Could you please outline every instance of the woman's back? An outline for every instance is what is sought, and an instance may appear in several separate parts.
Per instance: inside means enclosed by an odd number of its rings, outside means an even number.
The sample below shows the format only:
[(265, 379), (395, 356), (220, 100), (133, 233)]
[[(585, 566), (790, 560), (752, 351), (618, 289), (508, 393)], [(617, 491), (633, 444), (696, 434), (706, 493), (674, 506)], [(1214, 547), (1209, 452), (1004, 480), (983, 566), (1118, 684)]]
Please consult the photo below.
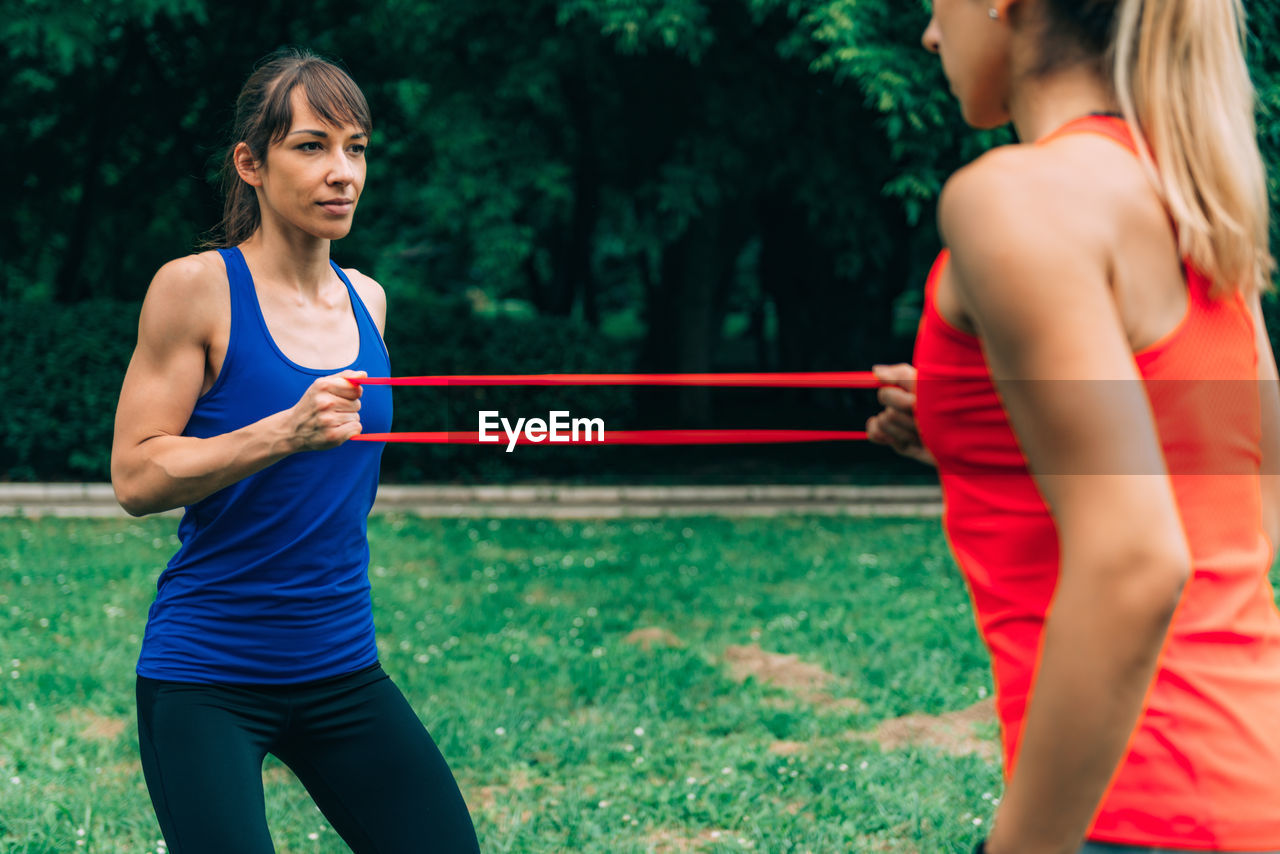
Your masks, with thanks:
[[(1272, 555), (1263, 529), (1259, 473), (1261, 436), (1254, 327), (1249, 308), (1239, 293), (1214, 299), (1209, 280), (1188, 265), (1178, 320), (1135, 352), (1192, 559), (1193, 572), (1175, 616), (1143, 716), (1089, 837), (1130, 844), (1244, 848), (1274, 845), (1280, 833), (1280, 726), (1280, 618), (1267, 577)], [(1008, 772), (1012, 775), (1023, 719), (1038, 665), (1045, 621), (1056, 591), (1061, 560), (1058, 529), (1031, 475), (995, 388), (980, 341), (938, 311), (949, 255), (943, 252), (930, 276), (914, 362), (919, 372), (917, 415), (921, 435), (938, 461), (946, 502), (946, 526), (954, 551), (972, 589), (978, 623), (992, 654)], [(1119, 120), (1096, 117), (1072, 124), (1070, 131), (1097, 131), (1130, 145)], [(1109, 474), (1163, 478), (1161, 471), (1134, 459), (1130, 470), (1038, 472), (1039, 476)], [(1160, 290), (1134, 288), (1129, 289), (1134, 303), (1160, 303)], [(1048, 375), (1033, 382), (1120, 383), (1106, 378), (1057, 380)], [(1098, 211), (1094, 217), (1105, 225), (1111, 212)]]

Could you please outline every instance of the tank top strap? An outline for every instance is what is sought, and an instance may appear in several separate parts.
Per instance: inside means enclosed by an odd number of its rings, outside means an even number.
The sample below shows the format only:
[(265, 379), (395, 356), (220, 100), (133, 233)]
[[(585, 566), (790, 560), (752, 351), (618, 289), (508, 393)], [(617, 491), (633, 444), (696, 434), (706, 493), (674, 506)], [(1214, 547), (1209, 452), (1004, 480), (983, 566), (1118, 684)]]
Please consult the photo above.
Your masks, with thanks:
[[(360, 340), (360, 350), (359, 363), (368, 364), (368, 359), (376, 353), (375, 367), (369, 371), (371, 375), (376, 375), (375, 370), (385, 370), (389, 373), (390, 359), (382, 336), (367, 307), (348, 277), (338, 264), (330, 258), (330, 265), (346, 286), (356, 321)], [(373, 342), (377, 342), (376, 346), (372, 346)]]
[(246, 263), (238, 247), (216, 249), (223, 259), (227, 274), (229, 294), (230, 314), (228, 343), (221, 368), (213, 386), (205, 396), (210, 396), (225, 384), (225, 380), (234, 370), (241, 358), (240, 353), (247, 346), (252, 346), (251, 338), (247, 343), (245, 335), (252, 335), (252, 331), (260, 326), (254, 319), (260, 312), (250, 273)]
[(237, 315), (246, 320), (246, 314), (257, 301), (253, 289), (252, 278), (239, 247), (217, 248), (225, 263), (229, 282), (233, 329), (237, 322)]

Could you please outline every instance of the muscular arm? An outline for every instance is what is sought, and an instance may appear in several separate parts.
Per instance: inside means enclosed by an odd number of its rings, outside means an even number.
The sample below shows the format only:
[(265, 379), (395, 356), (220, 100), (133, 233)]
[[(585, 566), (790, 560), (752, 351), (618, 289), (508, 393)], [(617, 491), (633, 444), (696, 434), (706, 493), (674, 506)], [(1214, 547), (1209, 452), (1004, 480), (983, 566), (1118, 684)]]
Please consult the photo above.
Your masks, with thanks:
[(939, 221), (952, 254), (952, 275), (959, 301), (978, 329), (999, 392), (1031, 470), (1057, 524), (1060, 541), (1060, 576), (1045, 630), (1036, 681), (1023, 726), (1018, 756), (988, 845), (992, 854), (1064, 854), (1077, 850), (1135, 727), (1191, 562), (1147, 399), (1109, 290), (1104, 252), (1090, 252), (1088, 232), (1054, 209), (1055, 194), (1038, 185), (1025, 160), (995, 154), (958, 174), (943, 193)]
[(191, 504), (295, 452), (332, 447), (359, 432), (359, 389), (339, 376), (320, 378), (296, 405), (233, 432), (205, 439), (181, 436), (205, 382), (209, 341), (220, 320), (225, 323), (229, 307), (218, 299), (219, 288), (226, 289), (220, 271), (192, 256), (169, 263), (158, 272), (147, 294), (140, 317), (138, 343), (125, 376), (117, 409), (111, 466), (113, 487), (123, 508), (137, 516)]

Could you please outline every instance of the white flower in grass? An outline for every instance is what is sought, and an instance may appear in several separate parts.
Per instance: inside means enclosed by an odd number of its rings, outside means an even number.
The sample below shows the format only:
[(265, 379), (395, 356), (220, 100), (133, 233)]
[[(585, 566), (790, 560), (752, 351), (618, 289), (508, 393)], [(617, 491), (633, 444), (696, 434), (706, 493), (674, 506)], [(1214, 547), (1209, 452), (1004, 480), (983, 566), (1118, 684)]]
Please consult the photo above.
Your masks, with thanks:
[(848, 764), (842, 762), (837, 768), (842, 772), (846, 772), (849, 768)]
[(313, 832), (308, 834), (308, 839), (313, 840), (319, 840), (319, 833)]
[(694, 785), (697, 781), (695, 777), (691, 776), (686, 778), (686, 784), (690, 785)]
[(983, 819), (980, 817), (974, 817), (972, 823), (976, 826), (983, 824)]
[(496, 727), (494, 731), (496, 735), (501, 736), (505, 736), (506, 732), (505, 728), (501, 726)]
[(636, 727), (633, 731), (636, 736), (642, 736), (646, 733), (643, 727)]
[(22, 781), (20, 777), (16, 776), (12, 776), (9, 780), (11, 784), (16, 785), (20, 785)]
[(601, 800), (598, 804), (598, 809), (606, 809), (610, 805), (610, 801), (606, 800)]

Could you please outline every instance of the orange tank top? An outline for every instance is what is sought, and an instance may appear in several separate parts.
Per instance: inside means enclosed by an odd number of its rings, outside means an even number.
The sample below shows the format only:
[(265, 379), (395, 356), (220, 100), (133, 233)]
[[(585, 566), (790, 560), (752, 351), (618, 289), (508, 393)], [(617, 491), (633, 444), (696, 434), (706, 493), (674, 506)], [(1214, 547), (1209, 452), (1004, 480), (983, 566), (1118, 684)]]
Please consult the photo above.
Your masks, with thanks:
[[(1268, 576), (1273, 554), (1262, 527), (1257, 352), (1250, 312), (1242, 297), (1211, 298), (1207, 278), (1186, 264), (1189, 304), (1184, 318), (1171, 334), (1133, 355), (1148, 393), (1193, 562), (1193, 573), (1171, 627), (1146, 707), (1087, 837), (1120, 844), (1207, 849), (1280, 849), (1280, 617)], [(944, 529), (971, 592), (977, 625), (991, 655), (1007, 776), (1012, 773), (1045, 623), (1060, 569), (1056, 526), (1030, 474), (993, 384), (979, 339), (949, 325), (936, 309), (934, 291), (949, 254), (944, 248), (929, 275), (914, 357), (918, 375), (917, 423), (922, 440), (937, 459), (944, 500)], [(1068, 124), (1055, 133), (1101, 133), (1135, 151), (1123, 121), (1093, 115)]]

